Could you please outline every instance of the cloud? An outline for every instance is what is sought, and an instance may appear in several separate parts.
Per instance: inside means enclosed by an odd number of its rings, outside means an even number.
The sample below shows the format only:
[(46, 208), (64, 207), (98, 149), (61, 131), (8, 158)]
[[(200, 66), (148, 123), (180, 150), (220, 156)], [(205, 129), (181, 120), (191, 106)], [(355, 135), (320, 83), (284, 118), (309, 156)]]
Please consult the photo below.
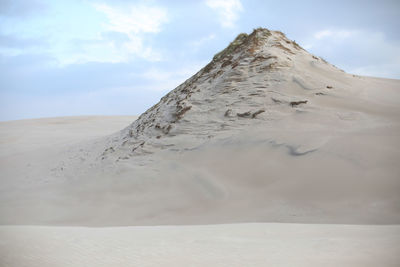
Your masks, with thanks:
[(189, 42), (189, 44), (192, 48), (196, 49), (200, 47), (206, 43), (216, 38), (216, 36), (215, 34), (211, 34), (196, 40)]
[(388, 39), (383, 32), (376, 32), (368, 30), (358, 29), (325, 29), (316, 32), (306, 39), (301, 41), (306, 49), (315, 54), (323, 57), (333, 64), (351, 73), (362, 75), (391, 78), (400, 78), (400, 43)]
[(206, 5), (217, 12), (219, 17), (220, 22), (223, 27), (233, 27), (235, 23), (239, 18), (239, 13), (244, 10), (243, 9), (242, 5), (240, 1), (241, 0), (206, 0)]
[(160, 7), (155, 7), (140, 5), (133, 5), (123, 8), (113, 7), (109, 5), (103, 4), (95, 4), (94, 7), (99, 11), (103, 12), (108, 18), (109, 22), (106, 26), (109, 31), (113, 31), (123, 33), (130, 35), (142, 33), (158, 33), (161, 29), (161, 25), (168, 21), (167, 14), (166, 10)]
[[(159, 33), (162, 25), (168, 21), (167, 11), (163, 7), (139, 5), (132, 5), (121, 7), (116, 7), (105, 4), (93, 4), (96, 10), (106, 15), (108, 21), (103, 26), (104, 32), (102, 32), (99, 42), (88, 45), (87, 52), (99, 50), (110, 51), (105, 53), (106, 57), (100, 58), (99, 62), (121, 62), (128, 61), (132, 55), (141, 57), (150, 61), (157, 61), (161, 60), (161, 55), (148, 46), (144, 46), (145, 35)], [(95, 59), (86, 53), (86, 62)], [(112, 38), (120, 34), (116, 40)], [(97, 57), (101, 53), (95, 53)]]
[(186, 80), (192, 76), (202, 68), (205, 64), (205, 62), (199, 62), (191, 64), (182, 68), (177, 68), (173, 70), (168, 70), (157, 68), (151, 68), (139, 74), (133, 74), (133, 76), (139, 77), (144, 79), (148, 81), (151, 81), (152, 85), (147, 87), (148, 89), (157, 91), (161, 90), (163, 91), (167, 90), (171, 90), (175, 88), (181, 84)]
[(7, 56), (15, 56), (27, 54), (46, 54), (54, 58), (60, 67), (73, 64), (81, 64), (89, 62), (111, 63), (128, 62), (133, 60), (144, 59), (151, 62), (159, 61), (163, 58), (160, 52), (156, 51), (150, 42), (153, 36), (161, 31), (163, 26), (168, 20), (167, 11), (162, 7), (146, 2), (139, 4), (126, 3), (122, 5), (95, 4), (85, 1), (70, 1), (66, 2), (60, 1), (52, 1), (47, 4), (48, 11), (42, 16), (30, 16), (29, 18), (19, 19), (18, 14), (30, 11), (39, 6), (39, 0), (28, 1), (26, 6), (22, 5), (23, 1), (17, 0), (15, 2), (7, 0), (3, 2), (0, 1), (0, 7), (4, 8), (8, 13), (14, 13), (13, 17), (3, 15), (0, 30), (0, 55)]
[(317, 31), (314, 35), (314, 38), (318, 40), (329, 37), (330, 38), (340, 39), (344, 39), (349, 37), (355, 33), (353, 31), (343, 30), (336, 31), (332, 30), (323, 30), (318, 32)]
[(162, 55), (153, 49), (150, 45), (146, 46), (145, 43), (146, 37), (138, 35), (130, 35), (114, 32), (100, 32), (98, 39), (86, 39), (88, 40), (77, 39), (70, 42), (70, 52), (66, 53), (59, 53), (55, 56), (59, 61), (62, 66), (73, 64), (81, 64), (89, 62), (108, 63), (126, 63), (133, 60), (142, 59), (152, 62), (162, 60)]

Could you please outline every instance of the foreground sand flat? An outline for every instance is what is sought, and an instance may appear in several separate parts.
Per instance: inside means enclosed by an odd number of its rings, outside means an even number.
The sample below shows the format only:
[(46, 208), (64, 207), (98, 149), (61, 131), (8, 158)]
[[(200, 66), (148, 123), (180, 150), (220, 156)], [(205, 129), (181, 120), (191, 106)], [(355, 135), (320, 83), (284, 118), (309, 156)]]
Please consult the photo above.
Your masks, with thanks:
[(133, 266), (327, 266), (398, 266), (400, 259), (400, 226), (288, 224), (270, 223), (259, 223), (255, 224), (241, 224), (186, 226), (115, 227), (105, 228), (25, 226), (0, 226), (0, 252), (1, 266), (36, 267), (48, 267), (63, 266), (67, 267), (100, 266), (126, 267)]

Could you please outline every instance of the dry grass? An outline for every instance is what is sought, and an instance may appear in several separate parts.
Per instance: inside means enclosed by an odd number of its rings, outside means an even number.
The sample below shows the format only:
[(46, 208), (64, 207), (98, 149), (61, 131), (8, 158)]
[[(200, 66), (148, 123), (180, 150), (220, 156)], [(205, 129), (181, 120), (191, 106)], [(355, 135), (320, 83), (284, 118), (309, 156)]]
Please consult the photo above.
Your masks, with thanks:
[(301, 104), (305, 104), (309, 101), (306, 100), (302, 100), (304, 101), (294, 101), (290, 102), (290, 104), (292, 107), (297, 106)]
[(295, 53), (293, 52), (288, 48), (284, 46), (280, 43), (278, 43), (271, 46), (276, 47), (277, 47), (289, 53), (290, 54), (294, 55)]
[(257, 111), (252, 114), (252, 117), (253, 119), (257, 117), (256, 116), (260, 114), (265, 112), (265, 110), (263, 109), (261, 109)]
[(247, 112), (241, 113), (237, 113), (237, 116), (240, 117), (245, 117), (243, 118), (250, 117), (251, 116), (251, 112), (249, 111)]
[(180, 120), (186, 112), (190, 110), (193, 107), (191, 106), (187, 106), (182, 108), (174, 115), (176, 116), (177, 120)]

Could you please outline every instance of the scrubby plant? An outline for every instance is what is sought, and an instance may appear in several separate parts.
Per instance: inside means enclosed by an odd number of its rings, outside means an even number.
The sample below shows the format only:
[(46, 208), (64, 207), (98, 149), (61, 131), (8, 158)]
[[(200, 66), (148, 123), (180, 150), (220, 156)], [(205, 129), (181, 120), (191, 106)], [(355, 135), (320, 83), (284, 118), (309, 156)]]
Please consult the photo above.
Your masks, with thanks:
[(228, 47), (223, 50), (215, 55), (213, 58), (215, 61), (225, 57), (225, 56), (229, 55), (233, 53), (237, 47), (244, 43), (247, 38), (248, 38), (248, 34), (244, 33), (241, 33), (230, 43)]

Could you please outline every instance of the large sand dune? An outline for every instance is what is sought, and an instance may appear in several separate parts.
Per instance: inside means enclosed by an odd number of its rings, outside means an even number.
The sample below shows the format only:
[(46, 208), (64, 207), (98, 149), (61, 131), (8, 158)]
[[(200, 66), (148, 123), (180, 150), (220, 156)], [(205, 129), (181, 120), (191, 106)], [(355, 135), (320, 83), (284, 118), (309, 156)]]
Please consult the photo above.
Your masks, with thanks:
[(240, 35), (227, 49), (216, 55), (211, 63), (169, 94), (135, 121), (131, 118), (58, 119), (6, 122), (1, 125), (1, 171), (0, 224), (33, 224), (106, 226), (251, 222), (282, 222), (368, 224), (396, 224), (400, 222), (400, 135), (400, 81), (354, 76), (344, 72), (305, 51), (280, 33), (261, 29), (248, 36)]

